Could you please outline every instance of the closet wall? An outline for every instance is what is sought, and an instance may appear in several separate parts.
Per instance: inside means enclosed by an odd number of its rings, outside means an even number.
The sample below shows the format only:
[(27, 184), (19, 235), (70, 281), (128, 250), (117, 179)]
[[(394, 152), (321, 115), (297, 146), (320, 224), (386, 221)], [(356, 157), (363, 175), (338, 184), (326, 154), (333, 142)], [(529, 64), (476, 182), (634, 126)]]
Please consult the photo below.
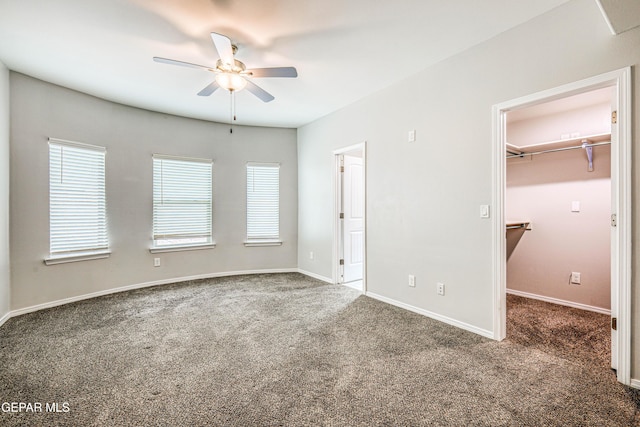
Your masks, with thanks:
[[(506, 221), (531, 221), (531, 231), (508, 231), (508, 240), (513, 249), (508, 258), (507, 267), (507, 288), (514, 293), (522, 293), (593, 309), (610, 310), (610, 145), (593, 147), (594, 170), (589, 173), (586, 150), (578, 149), (507, 160)], [(507, 139), (510, 144), (521, 146), (557, 140), (571, 134), (583, 136), (610, 132), (610, 102), (545, 115), (527, 118), (507, 123)], [(570, 284), (571, 272), (581, 272), (581, 284)], [(579, 202), (579, 212), (572, 211), (573, 202)]]

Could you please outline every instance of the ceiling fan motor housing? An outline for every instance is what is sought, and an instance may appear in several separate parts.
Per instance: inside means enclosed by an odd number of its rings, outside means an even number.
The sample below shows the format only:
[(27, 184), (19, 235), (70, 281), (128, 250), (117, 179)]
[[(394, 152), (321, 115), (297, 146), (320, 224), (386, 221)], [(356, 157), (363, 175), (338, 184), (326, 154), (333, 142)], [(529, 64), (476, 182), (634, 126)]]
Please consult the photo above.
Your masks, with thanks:
[(218, 59), (216, 65), (216, 69), (223, 72), (227, 72), (238, 73), (238, 74), (246, 70), (246, 67), (244, 63), (234, 58), (234, 62), (233, 66), (229, 66), (231, 65), (223, 63), (221, 59)]

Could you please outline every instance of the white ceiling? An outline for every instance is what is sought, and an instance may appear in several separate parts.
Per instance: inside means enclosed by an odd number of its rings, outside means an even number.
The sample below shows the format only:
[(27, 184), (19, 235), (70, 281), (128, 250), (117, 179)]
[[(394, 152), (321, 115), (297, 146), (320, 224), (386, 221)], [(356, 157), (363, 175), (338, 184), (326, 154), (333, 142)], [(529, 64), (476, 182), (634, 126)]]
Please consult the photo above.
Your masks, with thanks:
[(255, 79), (256, 83), (276, 97), (275, 101), (265, 104), (245, 90), (236, 94), (237, 124), (298, 127), (334, 111), (566, 2), (560, 0), (178, 0), (0, 0), (0, 59), (9, 69), (109, 100), (151, 110), (195, 118), (225, 122), (229, 120), (229, 94), (220, 89), (209, 97), (200, 97), (195, 94), (213, 80), (213, 74), (203, 70), (179, 67), (152, 62), (152, 56), (159, 56), (214, 67), (218, 56), (208, 33), (214, 31), (228, 36), (240, 47), (236, 57), (250, 67), (295, 66), (300, 76), (296, 79)]

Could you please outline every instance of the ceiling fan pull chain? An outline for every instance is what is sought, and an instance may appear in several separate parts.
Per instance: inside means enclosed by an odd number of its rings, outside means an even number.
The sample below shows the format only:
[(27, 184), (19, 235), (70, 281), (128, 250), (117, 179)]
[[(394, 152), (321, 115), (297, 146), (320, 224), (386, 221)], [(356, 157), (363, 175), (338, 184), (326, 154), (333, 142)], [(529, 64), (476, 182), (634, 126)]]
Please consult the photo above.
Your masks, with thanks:
[(234, 123), (237, 119), (236, 118), (236, 107), (235, 92), (236, 92), (235, 90), (231, 92), (232, 94), (232, 109), (233, 119)]
[(234, 93), (233, 91), (229, 91), (230, 95), (230, 133), (233, 133), (233, 127), (232, 129), (233, 124), (234, 114)]

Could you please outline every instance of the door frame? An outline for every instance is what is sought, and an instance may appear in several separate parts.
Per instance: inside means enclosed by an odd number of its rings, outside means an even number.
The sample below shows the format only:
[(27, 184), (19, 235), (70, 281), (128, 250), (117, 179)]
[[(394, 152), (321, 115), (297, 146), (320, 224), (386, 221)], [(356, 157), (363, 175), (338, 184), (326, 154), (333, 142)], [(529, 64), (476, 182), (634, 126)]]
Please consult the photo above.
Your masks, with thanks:
[(342, 236), (342, 226), (340, 217), (340, 213), (342, 193), (342, 181), (340, 157), (351, 152), (358, 151), (362, 151), (363, 167), (364, 206), (363, 217), (363, 267), (362, 292), (366, 294), (367, 288), (367, 246), (366, 242), (367, 236), (367, 223), (366, 219), (367, 205), (367, 171), (366, 140), (364, 142), (344, 147), (333, 151), (334, 161), (334, 207), (333, 211), (334, 223), (333, 252), (333, 283), (338, 284), (342, 284), (340, 267), (339, 259), (340, 260)]
[(617, 214), (617, 226), (612, 229), (616, 238), (612, 241), (611, 253), (612, 261), (612, 283), (612, 302), (611, 313), (617, 317), (617, 355), (611, 355), (617, 359), (617, 380), (626, 385), (630, 385), (631, 341), (631, 265), (632, 220), (631, 137), (631, 66), (596, 76), (497, 104), (492, 107), (493, 142), (492, 147), (493, 169), (492, 202), (494, 209), (492, 224), (493, 328), (494, 339), (501, 340), (506, 337), (506, 250), (505, 225), (506, 160), (505, 155), (506, 133), (506, 113), (515, 110), (606, 87), (613, 87), (617, 100), (618, 148), (612, 146), (611, 156), (612, 196), (617, 199), (612, 214)]

